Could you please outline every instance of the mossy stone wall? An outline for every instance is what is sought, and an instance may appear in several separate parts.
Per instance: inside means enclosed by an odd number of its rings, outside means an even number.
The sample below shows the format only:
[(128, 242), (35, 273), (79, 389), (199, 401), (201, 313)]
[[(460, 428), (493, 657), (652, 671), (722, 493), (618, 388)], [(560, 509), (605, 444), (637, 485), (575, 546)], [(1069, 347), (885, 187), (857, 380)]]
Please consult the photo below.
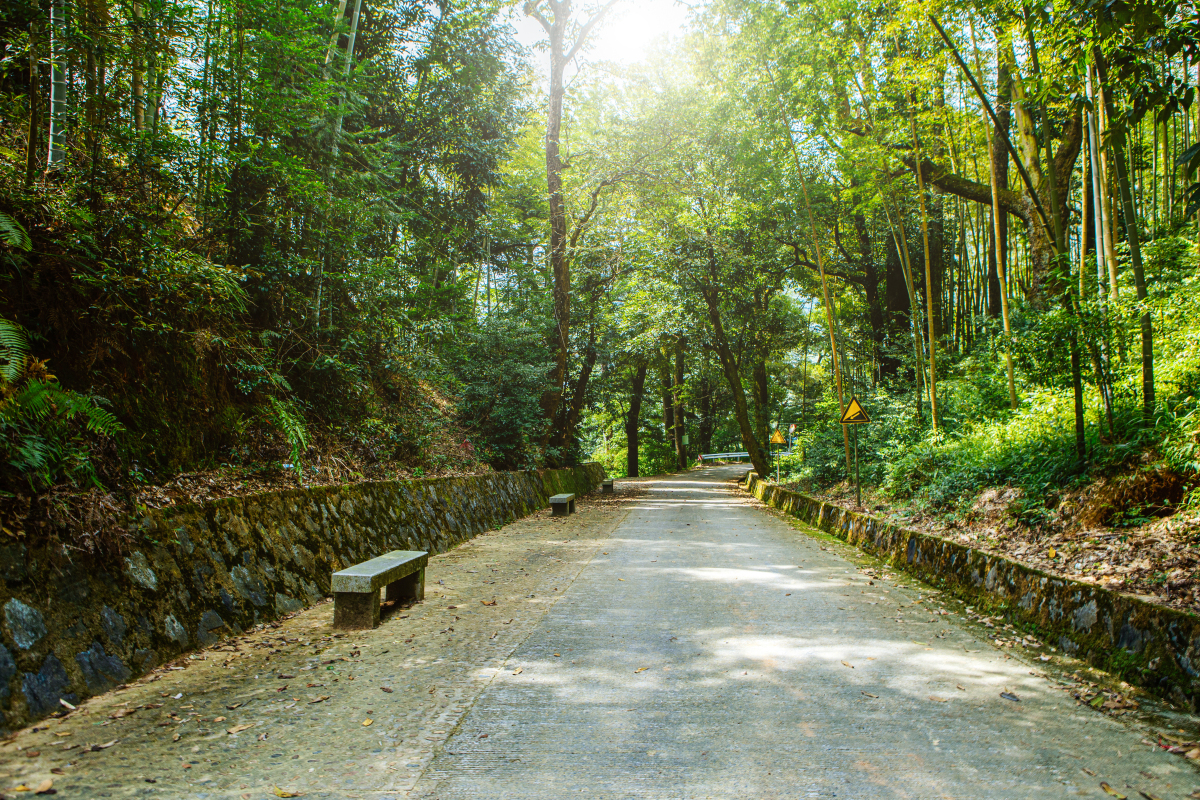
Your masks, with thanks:
[(139, 546), (117, 562), (105, 564), (19, 544), (0, 547), (0, 608), (0, 729), (12, 729), (61, 709), (60, 700), (71, 702), (111, 689), (182, 653), (311, 604), (329, 595), (332, 572), (398, 548), (441, 553), (485, 530), (495, 528), (545, 506), (550, 495), (565, 491), (582, 495), (599, 486), (605, 476), (601, 465), (591, 464), (571, 469), (498, 473), (475, 476), (307, 488), (156, 510), (142, 518), (133, 530)]
[(852, 512), (760, 479), (753, 471), (746, 478), (745, 487), (759, 499), (827, 533), (847, 541), (897, 567), (988, 612), (1000, 614), (1022, 629), (1037, 632), (1044, 640), (1123, 679), (1195, 711), (1200, 702), (1200, 617), (1096, 586), (1051, 575), (1003, 557), (982, 552), (938, 536), (909, 530), (864, 514)]

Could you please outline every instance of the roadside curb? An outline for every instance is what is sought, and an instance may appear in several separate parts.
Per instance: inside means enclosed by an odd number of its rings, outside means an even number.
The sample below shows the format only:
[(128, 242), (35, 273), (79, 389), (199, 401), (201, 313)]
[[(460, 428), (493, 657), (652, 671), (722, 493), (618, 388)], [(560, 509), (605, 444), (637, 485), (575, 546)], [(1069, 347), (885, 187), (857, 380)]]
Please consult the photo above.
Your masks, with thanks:
[(1099, 587), (1049, 574), (999, 555), (986, 553), (938, 536), (906, 529), (868, 514), (853, 512), (761, 479), (750, 471), (740, 486), (764, 503), (849, 543), (930, 584), (947, 591), (981, 609), (1004, 615), (1010, 622), (1035, 630), (1062, 650), (1193, 711), (1200, 705), (1200, 617)]

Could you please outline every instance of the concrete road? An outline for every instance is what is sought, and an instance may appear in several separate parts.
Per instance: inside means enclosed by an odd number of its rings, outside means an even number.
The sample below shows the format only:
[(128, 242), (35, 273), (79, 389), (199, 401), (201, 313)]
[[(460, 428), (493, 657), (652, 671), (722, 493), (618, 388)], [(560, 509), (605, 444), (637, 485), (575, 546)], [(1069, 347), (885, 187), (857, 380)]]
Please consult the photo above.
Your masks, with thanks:
[(1183, 797), (1200, 785), (1191, 764), (1140, 743), (1144, 734), (1077, 704), (1021, 660), (1004, 656), (965, 626), (925, 612), (915, 601), (929, 592), (869, 582), (823, 538), (812, 538), (735, 490), (727, 481), (743, 469), (726, 466), (657, 481), (480, 697), (423, 775), (415, 795), (443, 800), (466, 798), (1012, 798), (1102, 796), (1101, 780), (1121, 794)]
[(272, 627), (222, 643), (0, 744), (0, 796), (50, 779), (61, 798), (141, 797), (264, 800), (275, 797), (458, 800), (469, 798), (542, 799), (960, 798), (1106, 797), (1100, 782), (1128, 798), (1184, 798), (1200, 787), (1192, 762), (1147, 745), (1145, 722), (1116, 719), (1078, 705), (1041, 669), (1053, 667), (994, 649), (981, 627), (941, 613), (935, 593), (907, 579), (869, 580), (853, 560), (858, 552), (766, 509), (731, 482), (745, 467), (712, 467), (680, 476), (618, 483), (618, 496), (585, 498), (576, 516), (552, 519), (543, 511), (430, 560), (425, 603), (393, 613), (377, 630), (345, 636), (330, 629), (332, 606), (320, 605)]

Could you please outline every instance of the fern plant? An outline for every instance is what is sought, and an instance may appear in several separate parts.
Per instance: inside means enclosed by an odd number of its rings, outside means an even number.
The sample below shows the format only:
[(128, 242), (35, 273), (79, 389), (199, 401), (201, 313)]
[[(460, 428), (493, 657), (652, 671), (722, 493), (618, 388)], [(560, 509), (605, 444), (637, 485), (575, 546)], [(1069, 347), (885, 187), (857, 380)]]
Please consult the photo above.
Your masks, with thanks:
[(269, 410), (267, 415), (270, 422), (279, 432), (283, 434), (290, 448), (290, 459), (298, 472), (301, 468), (301, 459), (308, 446), (308, 434), (306, 425), (301, 413), (294, 403), (269, 396), (268, 401)]
[(97, 436), (112, 436), (124, 430), (118, 420), (101, 406), (106, 402), (101, 398), (63, 389), (54, 376), (46, 372), (44, 363), (30, 358), (27, 335), (19, 325), (0, 317), (0, 442), (4, 459), (35, 492), (66, 480), (77, 485), (88, 483), (100, 485), (90, 457), (85, 431)]
[(32, 249), (32, 242), (27, 232), (14, 218), (7, 214), (0, 212), (0, 239), (12, 247), (19, 250), (28, 251)]

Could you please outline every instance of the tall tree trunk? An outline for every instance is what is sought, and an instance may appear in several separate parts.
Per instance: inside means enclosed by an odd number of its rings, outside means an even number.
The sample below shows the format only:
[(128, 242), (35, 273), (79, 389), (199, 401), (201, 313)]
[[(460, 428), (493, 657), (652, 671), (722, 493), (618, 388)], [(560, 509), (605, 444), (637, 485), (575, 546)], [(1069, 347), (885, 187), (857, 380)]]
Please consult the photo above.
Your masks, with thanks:
[[(997, 48), (997, 96), (996, 113), (998, 121), (991, 136), (990, 163), (993, 188), (1008, 188), (1008, 154), (1006, 148), (999, 144), (1007, 138), (1011, 115), (1011, 99), (1012, 83), (1011, 74), (1002, 48)], [(1002, 303), (1007, 304), (1007, 291), (1001, 284), (1000, 271), (1006, 268), (1008, 249), (1008, 214), (993, 200), (992, 236), (995, 240), (989, 250), (989, 279), (988, 308), (990, 317), (1003, 315)], [(989, 121), (984, 110), (986, 128)]]
[(640, 416), (648, 365), (645, 359), (638, 362), (632, 381), (630, 403), (625, 423), (625, 428), (627, 443), (627, 476), (632, 477), (639, 477), (639, 442)]
[(673, 448), (673, 444), (675, 432), (675, 423), (674, 404), (672, 388), (672, 380), (671, 361), (668, 353), (664, 347), (660, 352), (660, 356), (658, 365), (661, 397), (663, 410), (664, 426), (664, 440)]
[[(929, 219), (925, 199), (925, 191), (923, 170), (917, 169), (918, 197), (924, 250), (928, 337), (927, 343), (928, 351), (929, 374), (927, 382), (931, 407), (931, 420), (934, 431), (938, 430), (938, 414), (936, 384), (936, 337), (935, 321), (938, 311), (934, 298), (935, 292), (929, 230)], [(922, 160), (921, 151), (914, 113), (910, 110), (910, 125), (918, 165)]]
[(145, 130), (145, 38), (144, 17), (141, 3), (134, 1), (132, 5), (132, 24), (133, 30), (131, 54), (132, 60), (131, 82), (132, 116), (134, 128), (139, 133)]
[(706, 303), (709, 319), (713, 332), (713, 343), (718, 355), (726, 380), (733, 397), (735, 419), (738, 425), (744, 447), (756, 472), (765, 477), (769, 471), (769, 462), (766, 454), (756, 437), (749, 417), (749, 413), (736, 360), (729, 346), (720, 315), (719, 298), (718, 290), (712, 287), (702, 287), (702, 294)]
[(38, 161), (37, 153), (39, 147), (41, 119), (41, 76), (38, 59), (41, 36), (41, 23), (39, 18), (30, 23), (29, 66), (29, 115), (26, 162), (25, 189), (30, 192), (35, 184)]
[[(554, 327), (550, 343), (553, 354), (553, 364), (549, 377), (549, 389), (543, 393), (540, 405), (547, 426), (544, 441), (548, 440), (565, 385), (569, 348), (570, 316), (570, 268), (567, 252), (567, 223), (563, 190), (560, 139), (565, 88), (564, 69), (584, 45), (592, 29), (616, 1), (610, 0), (589, 20), (580, 27), (575, 43), (568, 43), (567, 37), (572, 25), (572, 0), (527, 0), (524, 6), (525, 13), (535, 18), (548, 35), (550, 55), (550, 85), (545, 143), (548, 198), (550, 221), (550, 265), (553, 278), (553, 303)], [(549, 16), (542, 12), (543, 5), (548, 6)]]
[(51, 51), (51, 86), (49, 140), (47, 167), (49, 169), (59, 166), (65, 155), (65, 143), (67, 108), (66, 45), (67, 33), (66, 0), (51, 0), (50, 7)]
[(672, 394), (674, 406), (673, 412), (674, 428), (674, 443), (676, 454), (677, 469), (686, 470), (688, 466), (687, 449), (683, 442), (683, 438), (686, 431), (683, 394), (684, 386), (684, 362), (685, 340), (681, 337), (675, 344), (673, 381)]
[(699, 389), (699, 407), (700, 417), (698, 427), (698, 449), (701, 454), (712, 453), (713, 414), (713, 388), (709, 375), (706, 359), (700, 364)]
[[(1134, 275), (1136, 293), (1140, 303), (1145, 303), (1148, 297), (1141, 251), (1138, 222), (1134, 207), (1125, 152), (1127, 140), (1125, 124), (1115, 114), (1107, 79), (1107, 65), (1098, 47), (1094, 52), (1100, 82), (1104, 95), (1105, 108), (1111, 129), (1110, 138), (1116, 169), (1116, 177), (1126, 222), (1126, 232)], [(1141, 339), (1143, 413), (1145, 424), (1153, 424), (1155, 401), (1153, 339), (1153, 325), (1150, 310), (1144, 310), (1139, 319)]]

